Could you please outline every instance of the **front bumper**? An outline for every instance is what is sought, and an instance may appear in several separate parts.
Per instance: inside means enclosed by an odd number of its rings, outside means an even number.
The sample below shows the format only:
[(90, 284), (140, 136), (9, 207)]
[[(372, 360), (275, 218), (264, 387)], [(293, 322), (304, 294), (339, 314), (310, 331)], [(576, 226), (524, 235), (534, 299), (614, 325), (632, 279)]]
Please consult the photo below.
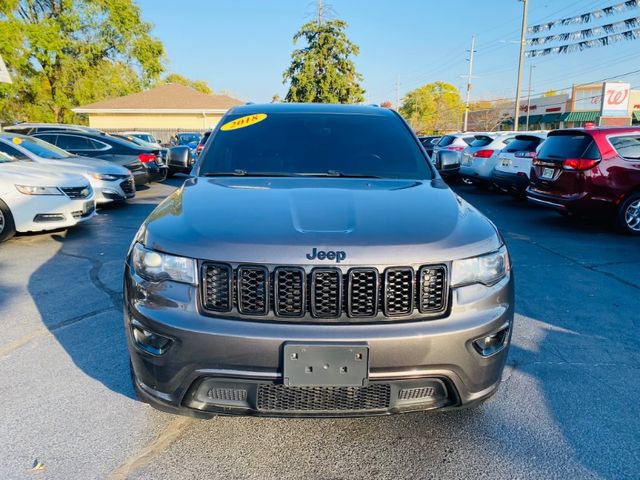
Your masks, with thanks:
[(95, 200), (98, 205), (121, 201), (127, 200), (135, 197), (135, 180), (133, 176), (112, 181), (97, 181), (92, 184), (95, 194)]
[(492, 182), (500, 187), (514, 192), (521, 193), (525, 192), (530, 182), (529, 178), (523, 173), (509, 173), (494, 169), (492, 177)]
[(13, 215), (16, 231), (21, 232), (40, 232), (72, 227), (95, 216), (95, 194), (83, 199), (72, 199), (63, 195), (56, 196), (46, 195), (24, 195), (17, 193), (3, 197)]
[[(136, 389), (143, 399), (160, 409), (193, 416), (209, 416), (213, 414), (233, 414), (279, 416), (312, 416), (379, 415), (437, 408), (469, 406), (491, 396), (499, 386), (508, 351), (513, 319), (513, 278), (511, 274), (492, 287), (476, 285), (453, 289), (450, 314), (445, 318), (421, 321), (347, 325), (305, 324), (237, 320), (200, 315), (196, 307), (197, 288), (177, 283), (154, 284), (141, 279), (127, 265), (124, 282), (124, 320)], [(372, 408), (348, 409), (282, 409), (266, 407), (257, 392), (269, 390), (272, 400), (282, 386), (283, 345), (288, 342), (314, 343), (325, 342), (341, 344), (364, 343), (369, 347), (369, 387), (389, 392), (389, 403), (365, 405)], [(139, 347), (133, 336), (133, 325), (172, 340), (164, 354), (154, 355)], [(482, 357), (473, 346), (474, 340), (490, 335), (508, 328), (504, 348), (489, 357)], [(399, 391), (415, 390), (435, 392), (419, 398), (401, 398)], [(298, 392), (287, 390), (284, 395), (308, 395), (310, 391)], [(209, 391), (226, 392), (217, 397), (207, 396)], [(363, 393), (341, 392), (350, 399)], [(316, 395), (327, 395), (326, 391), (314, 390)], [(245, 391), (243, 395), (237, 396), (234, 391)]]

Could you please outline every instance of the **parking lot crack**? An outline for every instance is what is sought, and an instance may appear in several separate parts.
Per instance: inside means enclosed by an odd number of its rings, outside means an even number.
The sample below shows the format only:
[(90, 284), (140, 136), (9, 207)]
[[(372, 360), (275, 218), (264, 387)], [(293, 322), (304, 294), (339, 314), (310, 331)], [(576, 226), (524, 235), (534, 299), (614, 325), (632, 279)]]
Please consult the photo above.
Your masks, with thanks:
[(194, 420), (192, 418), (178, 417), (171, 422), (164, 431), (159, 434), (154, 440), (119, 466), (108, 476), (108, 480), (125, 480), (133, 473), (150, 463), (156, 457), (181, 436), (188, 427), (193, 424)]
[(105, 263), (97, 258), (60, 251), (59, 255), (67, 256), (88, 261), (92, 266), (89, 272), (90, 279), (95, 288), (101, 291), (107, 295), (113, 305), (113, 307), (119, 309), (122, 305), (122, 292), (114, 290), (105, 285), (100, 278), (100, 271)]

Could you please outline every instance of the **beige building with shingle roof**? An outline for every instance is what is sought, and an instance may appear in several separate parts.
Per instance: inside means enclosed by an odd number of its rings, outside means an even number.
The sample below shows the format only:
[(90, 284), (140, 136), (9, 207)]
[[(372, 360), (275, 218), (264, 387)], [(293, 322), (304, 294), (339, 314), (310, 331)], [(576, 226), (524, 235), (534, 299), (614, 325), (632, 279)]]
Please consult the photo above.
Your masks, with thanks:
[(130, 130), (168, 130), (179, 131), (192, 130), (201, 131), (213, 128), (228, 109), (244, 102), (228, 96), (204, 94), (190, 87), (171, 83), (141, 92), (121, 97), (112, 98), (73, 109), (74, 113), (87, 114), (90, 127), (107, 131)]

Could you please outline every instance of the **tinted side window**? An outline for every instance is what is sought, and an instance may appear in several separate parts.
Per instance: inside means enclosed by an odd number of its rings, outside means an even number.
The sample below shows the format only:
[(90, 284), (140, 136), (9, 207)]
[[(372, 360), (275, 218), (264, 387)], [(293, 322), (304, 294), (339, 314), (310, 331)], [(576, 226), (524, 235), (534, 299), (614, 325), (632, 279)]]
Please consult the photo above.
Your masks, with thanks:
[(543, 144), (538, 154), (538, 158), (559, 159), (576, 158), (599, 159), (600, 155), (597, 147), (590, 136), (582, 133), (570, 133), (572, 134), (550, 135)]
[(92, 150), (96, 149), (93, 143), (90, 139), (84, 137), (65, 135), (58, 135), (57, 146), (63, 149), (72, 151), (75, 150)]
[(57, 145), (57, 135), (47, 134), (41, 134), (43, 135), (39, 135), (36, 137), (46, 142), (50, 143), (54, 145)]
[(471, 145), (472, 142), (476, 140), (476, 137), (464, 137), (463, 140), (467, 145)]
[(15, 148), (0, 141), (0, 152), (7, 154), (11, 158), (17, 160), (30, 160), (27, 155), (26, 155)]
[(634, 135), (630, 136), (622, 136), (610, 138), (610, 142), (620, 156), (627, 159), (640, 160), (640, 135)]
[(6, 129), (7, 132), (9, 132), (17, 134), (27, 135), (31, 132), (32, 128), (30, 127), (13, 127), (9, 129)]

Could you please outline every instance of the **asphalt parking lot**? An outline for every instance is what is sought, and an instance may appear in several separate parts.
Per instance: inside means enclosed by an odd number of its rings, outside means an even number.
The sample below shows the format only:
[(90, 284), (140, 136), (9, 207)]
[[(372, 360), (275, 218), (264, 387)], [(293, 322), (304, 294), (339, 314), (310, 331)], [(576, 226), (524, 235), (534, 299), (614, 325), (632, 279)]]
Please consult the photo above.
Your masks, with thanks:
[(295, 420), (220, 417), (207, 421), (171, 416), (136, 401), (130, 384), (121, 310), (121, 269), (126, 249), (142, 220), (181, 180), (175, 179), (140, 192), (131, 205), (105, 209), (92, 221), (66, 232), (18, 237), (0, 246), (0, 301), (2, 333), (0, 340), (0, 397), (3, 412), (0, 424), (0, 478), (90, 479), (95, 478), (316, 478), (638, 478), (640, 467), (640, 281), (640, 240), (614, 233), (604, 224), (570, 219), (505, 196), (469, 187), (456, 187), (459, 193), (491, 218), (501, 229), (512, 254), (517, 283), (516, 318), (513, 343), (501, 390), (493, 400), (477, 410), (442, 413), (422, 413), (380, 418)]

